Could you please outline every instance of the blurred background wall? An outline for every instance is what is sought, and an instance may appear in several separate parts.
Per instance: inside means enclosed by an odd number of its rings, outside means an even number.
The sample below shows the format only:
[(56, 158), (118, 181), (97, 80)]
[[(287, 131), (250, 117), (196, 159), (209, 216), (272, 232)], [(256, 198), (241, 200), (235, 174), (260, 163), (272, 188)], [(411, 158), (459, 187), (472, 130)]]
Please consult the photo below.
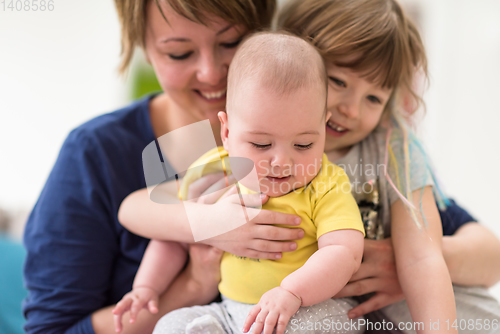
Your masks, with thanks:
[[(56, 1), (53, 11), (26, 12), (0, 8), (0, 206), (19, 222), (12, 229), (15, 237), (20, 237), (26, 212), (33, 206), (54, 163), (63, 141), (70, 130), (90, 118), (116, 109), (128, 103), (134, 95), (140, 95), (134, 82), (138, 82), (137, 73), (145, 73), (139, 56), (135, 61), (134, 69), (128, 78), (119, 78), (117, 71), (119, 60), (119, 28), (112, 1), (95, 0), (81, 1)], [(426, 94), (427, 110), (420, 132), (446, 191), (500, 237), (500, 216), (496, 207), (500, 202), (500, 178), (496, 168), (500, 167), (500, 141), (498, 128), (500, 121), (500, 0), (404, 0), (405, 7), (418, 19), (428, 51), (431, 77), (430, 88)], [(500, 285), (492, 290), (500, 298)]]

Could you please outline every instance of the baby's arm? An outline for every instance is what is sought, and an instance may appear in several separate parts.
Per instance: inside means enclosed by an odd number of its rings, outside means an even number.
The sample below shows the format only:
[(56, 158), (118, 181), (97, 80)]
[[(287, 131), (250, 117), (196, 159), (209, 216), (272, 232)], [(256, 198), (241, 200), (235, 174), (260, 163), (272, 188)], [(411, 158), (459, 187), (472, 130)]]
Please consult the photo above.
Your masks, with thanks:
[[(456, 309), (453, 291), (449, 273), (441, 249), (442, 229), (439, 215), (432, 192), (431, 187), (425, 187), (422, 195), (422, 188), (413, 192), (413, 204), (418, 208), (422, 207), (428, 226), (419, 230), (412, 218), (409, 211), (401, 200), (396, 201), (391, 208), (392, 223), (391, 230), (398, 276), (414, 322), (420, 322), (424, 324), (424, 329), (416, 332), (420, 334), (432, 332), (428, 326), (429, 321), (435, 322), (439, 320), (440, 330), (433, 330), (432, 333), (456, 333), (451, 324), (456, 320)], [(423, 225), (423, 220), (419, 212), (419, 220)], [(448, 330), (446, 323), (450, 324), (450, 330)]]
[(247, 332), (254, 321), (257, 323), (252, 333), (260, 333), (264, 329), (264, 333), (271, 332), (277, 323), (276, 334), (283, 333), (290, 318), (301, 306), (308, 306), (320, 303), (330, 298), (343, 288), (360, 266), (363, 250), (363, 235), (360, 231), (347, 229), (329, 232), (322, 235), (318, 240), (318, 251), (313, 254), (302, 267), (283, 279), (280, 286), (265, 293), (259, 302), (250, 312), (245, 322), (243, 331)]
[(143, 308), (148, 308), (151, 313), (157, 313), (159, 296), (163, 293), (182, 269), (187, 259), (187, 245), (179, 243), (151, 240), (146, 250), (133, 283), (133, 290), (125, 295), (122, 299), (116, 306), (113, 311), (116, 331), (120, 332), (122, 328), (121, 320), (123, 315), (126, 311), (130, 310), (130, 323), (134, 322), (139, 311)]

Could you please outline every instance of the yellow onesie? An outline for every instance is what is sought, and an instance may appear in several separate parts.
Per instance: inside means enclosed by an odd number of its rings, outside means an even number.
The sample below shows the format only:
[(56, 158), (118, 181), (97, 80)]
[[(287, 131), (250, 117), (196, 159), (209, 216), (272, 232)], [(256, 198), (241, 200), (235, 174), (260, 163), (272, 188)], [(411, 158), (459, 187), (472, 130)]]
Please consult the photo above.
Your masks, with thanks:
[[(349, 180), (342, 168), (333, 164), (323, 155), (321, 170), (307, 186), (297, 189), (283, 196), (270, 198), (262, 207), (263, 209), (298, 215), (303, 220), (299, 226), (278, 225), (290, 228), (302, 228), (305, 233), (304, 237), (296, 241), (298, 246), (296, 250), (291, 252), (283, 252), (282, 258), (278, 260), (254, 259), (236, 256), (226, 252), (223, 256), (221, 264), (221, 282), (218, 289), (224, 296), (239, 302), (251, 304), (257, 304), (264, 293), (278, 286), (284, 278), (305, 264), (309, 257), (318, 250), (318, 238), (325, 233), (337, 230), (350, 229), (358, 230), (364, 234), (364, 229), (358, 207), (352, 195)], [(181, 194), (182, 198), (186, 198), (189, 184), (200, 177), (210, 173), (222, 171), (221, 159), (228, 156), (227, 151), (219, 147), (208, 152), (198, 159), (192, 166), (200, 166), (191, 169), (187, 172), (182, 185)], [(251, 193), (251, 191), (240, 185), (241, 193)], [(226, 172), (230, 175), (230, 167)]]

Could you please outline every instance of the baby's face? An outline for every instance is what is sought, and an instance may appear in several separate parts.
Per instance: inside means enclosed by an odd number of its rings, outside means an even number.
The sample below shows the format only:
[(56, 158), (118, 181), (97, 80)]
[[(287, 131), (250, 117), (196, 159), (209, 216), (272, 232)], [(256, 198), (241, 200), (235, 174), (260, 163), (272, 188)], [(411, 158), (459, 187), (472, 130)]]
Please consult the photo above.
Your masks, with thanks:
[[(234, 96), (233, 110), (228, 110), (229, 123), (221, 120), (223, 124), (222, 135), (224, 146), (231, 157), (244, 157), (250, 159), (254, 162), (259, 179), (260, 191), (272, 197), (280, 196), (305, 185), (313, 179), (320, 170), (325, 141), (325, 125), (326, 121), (325, 108), (326, 97), (324, 91), (317, 87), (300, 89), (283, 95), (276, 94), (256, 83), (249, 83)], [(225, 118), (225, 114), (220, 118)]]

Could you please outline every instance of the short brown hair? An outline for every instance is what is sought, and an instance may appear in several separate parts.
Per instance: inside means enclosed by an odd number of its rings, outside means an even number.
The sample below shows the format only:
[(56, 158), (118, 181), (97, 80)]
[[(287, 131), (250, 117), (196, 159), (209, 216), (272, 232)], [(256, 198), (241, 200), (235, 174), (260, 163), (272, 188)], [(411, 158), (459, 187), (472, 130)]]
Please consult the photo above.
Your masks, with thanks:
[(422, 102), (420, 97), (414, 92), (412, 85), (415, 72), (419, 68), (427, 78), (427, 60), (425, 50), (419, 33), (413, 22), (408, 18), (399, 4), (394, 0), (291, 0), (279, 15), (278, 22), (279, 27), (304, 38), (308, 38), (319, 50), (325, 60), (333, 63), (338, 66), (347, 67), (362, 74), (369, 80), (387, 88), (393, 88), (398, 91), (405, 90), (411, 94), (417, 103)]
[[(232, 24), (243, 24), (250, 32), (255, 30), (264, 29), (269, 27), (276, 8), (276, 0), (240, 0), (236, 1), (214, 0), (154, 0), (161, 12), (160, 1), (165, 2), (178, 14), (194, 22), (202, 24), (206, 24), (206, 18), (207, 14), (216, 16)], [(119, 70), (122, 73), (126, 71), (131, 61), (135, 48), (138, 47), (144, 48), (145, 44), (146, 8), (151, 0), (115, 0), (115, 4), (121, 26), (121, 53), (122, 59)]]

